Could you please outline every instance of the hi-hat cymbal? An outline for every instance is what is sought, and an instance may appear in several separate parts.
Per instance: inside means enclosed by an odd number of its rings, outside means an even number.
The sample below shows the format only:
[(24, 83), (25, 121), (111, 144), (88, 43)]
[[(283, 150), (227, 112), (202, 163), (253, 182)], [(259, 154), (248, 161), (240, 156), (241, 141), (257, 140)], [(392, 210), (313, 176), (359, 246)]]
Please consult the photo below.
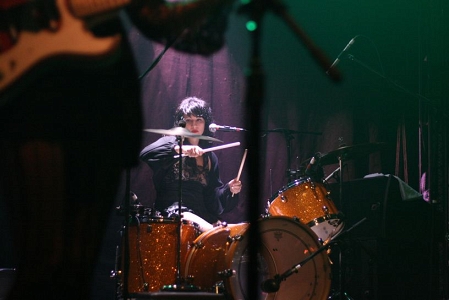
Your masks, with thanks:
[(177, 136), (187, 137), (218, 142), (224, 143), (220, 140), (212, 137), (195, 134), (189, 131), (189, 130), (182, 127), (174, 127), (170, 129), (144, 129), (143, 131), (160, 134), (162, 135)]
[(375, 152), (379, 151), (386, 146), (386, 143), (368, 143), (364, 144), (360, 144), (351, 146), (343, 146), (326, 154), (322, 155), (319, 161), (321, 165), (326, 165), (335, 164), (339, 163), (339, 160), (345, 161), (362, 157)]

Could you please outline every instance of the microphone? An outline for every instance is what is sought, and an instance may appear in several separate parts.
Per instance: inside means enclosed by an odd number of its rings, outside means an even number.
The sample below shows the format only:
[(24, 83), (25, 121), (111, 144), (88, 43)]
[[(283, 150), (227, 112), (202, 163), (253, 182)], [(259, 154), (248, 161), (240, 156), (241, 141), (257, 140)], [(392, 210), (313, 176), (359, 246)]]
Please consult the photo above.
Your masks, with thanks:
[(307, 175), (311, 175), (313, 173), (312, 170), (312, 169), (315, 164), (321, 157), (321, 153), (317, 152), (311, 159), (305, 170), (305, 174)]
[(316, 160), (314, 156), (313, 156), (310, 161), (306, 168), (306, 173), (308, 173), (314, 164), (315, 164)]
[(220, 131), (231, 132), (246, 131), (245, 129), (241, 128), (228, 126), (218, 125), (214, 123), (213, 123), (209, 125), (209, 130), (212, 132)]
[(268, 279), (264, 281), (263, 281), (261, 285), (261, 288), (263, 292), (269, 293), (273, 293), (278, 291), (280, 287), (279, 280), (273, 279)]
[(138, 204), (138, 198), (136, 194), (134, 192), (130, 191), (130, 196), (133, 202), (133, 203)]
[(355, 43), (355, 39), (358, 37), (356, 36), (353, 38), (352, 38), (342, 51), (340, 53), (325, 73), (329, 75), (330, 70), (335, 67), (336, 67), (340, 60), (340, 58), (343, 54), (344, 53), (349, 50), (351, 46)]

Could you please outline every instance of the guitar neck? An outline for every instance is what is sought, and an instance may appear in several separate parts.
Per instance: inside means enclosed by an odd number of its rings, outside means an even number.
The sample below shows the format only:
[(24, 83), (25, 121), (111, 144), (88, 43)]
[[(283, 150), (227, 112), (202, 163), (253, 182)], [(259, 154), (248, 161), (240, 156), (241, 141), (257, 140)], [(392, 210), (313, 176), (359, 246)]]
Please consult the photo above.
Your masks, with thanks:
[(81, 18), (89, 17), (94, 16), (99, 14), (116, 10), (121, 8), (129, 4), (133, 0), (68, 0), (68, 5), (72, 14), (76, 17)]

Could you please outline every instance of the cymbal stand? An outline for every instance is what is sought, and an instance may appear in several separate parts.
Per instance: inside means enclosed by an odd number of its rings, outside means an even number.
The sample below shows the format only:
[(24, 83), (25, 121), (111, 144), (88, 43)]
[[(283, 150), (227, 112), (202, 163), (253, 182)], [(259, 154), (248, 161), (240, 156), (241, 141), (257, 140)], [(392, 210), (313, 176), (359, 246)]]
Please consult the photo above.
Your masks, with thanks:
[[(343, 279), (344, 281), (343, 270), (343, 262), (342, 251), (343, 253), (342, 247), (339, 247), (338, 266), (338, 276), (339, 280), (338, 285), (338, 290), (337, 294), (338, 298), (334, 298), (332, 294), (329, 298), (330, 299), (337, 299), (341, 300), (345, 299), (348, 300), (352, 300), (353, 298), (348, 295), (344, 290)], [(339, 166), (338, 168), (339, 172), (339, 207), (342, 208), (343, 206), (343, 167), (342, 163), (343, 159), (342, 156), (338, 156), (338, 160)], [(355, 225), (351, 228), (353, 228), (362, 222), (360, 222)], [(364, 221), (366, 218), (362, 220)], [(350, 230), (346, 231), (349, 232)]]
[(287, 168), (286, 172), (287, 176), (287, 183), (291, 182), (292, 180), (293, 172), (292, 174), (291, 163), (291, 142), (294, 138), (288, 131), (284, 131), (283, 133), (287, 143)]
[(125, 177), (126, 182), (125, 185), (125, 196), (123, 200), (122, 208), (124, 209), (123, 213), (124, 217), (123, 232), (123, 259), (124, 263), (122, 273), (123, 271), (123, 276), (122, 298), (126, 300), (128, 299), (128, 278), (130, 262), (129, 251), (129, 233), (128, 229), (129, 225), (130, 205), (130, 169), (127, 167)]
[[(184, 137), (180, 136), (176, 136), (178, 142), (179, 150), (178, 160), (179, 164), (179, 179), (178, 183), (179, 187), (178, 196), (178, 214), (177, 240), (176, 251), (177, 255), (176, 260), (177, 265), (176, 270), (177, 268), (176, 274), (175, 283), (170, 285), (164, 285), (162, 290), (167, 291), (188, 291), (198, 290), (200, 289), (192, 285), (186, 285), (182, 278), (181, 273), (181, 241), (182, 219), (182, 170), (183, 172), (182, 164), (182, 160), (183, 156), (182, 153), (182, 149)], [(180, 125), (181, 127), (185, 127), (185, 123)]]
[(283, 135), (286, 141), (287, 153), (287, 168), (286, 173), (287, 179), (287, 183), (289, 183), (293, 181), (293, 175), (297, 175), (297, 174), (299, 170), (292, 170), (291, 167), (291, 141), (294, 139), (293, 134), (307, 134), (320, 135), (323, 133), (319, 132), (313, 132), (299, 131), (282, 128), (278, 128), (270, 130), (265, 130), (266, 133), (274, 132), (278, 132), (283, 133)]
[[(330, 179), (334, 177), (337, 172), (339, 173), (341, 172), (339, 172), (341, 168), (339, 167), (333, 171), (332, 172), (332, 173), (327, 176), (323, 181), (323, 183), (327, 183)], [(341, 179), (337, 178), (338, 182), (339, 182), (339, 180)], [(341, 174), (337, 175), (340, 176), (340, 175)]]

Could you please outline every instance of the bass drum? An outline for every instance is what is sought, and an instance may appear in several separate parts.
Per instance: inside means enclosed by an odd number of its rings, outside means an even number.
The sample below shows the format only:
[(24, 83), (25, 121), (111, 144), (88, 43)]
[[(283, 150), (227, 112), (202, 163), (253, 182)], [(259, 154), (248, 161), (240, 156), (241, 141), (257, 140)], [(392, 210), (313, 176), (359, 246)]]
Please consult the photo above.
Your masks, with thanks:
[[(230, 229), (219, 229), (199, 237), (195, 243), (200, 243), (190, 250), (187, 261), (186, 270), (186, 275), (195, 275), (194, 284), (199, 285), (205, 289), (212, 289), (223, 284), (226, 293), (230, 299), (239, 300), (248, 300), (247, 286), (248, 282), (248, 253), (249, 227), (247, 223)], [(258, 221), (259, 235), (262, 245), (258, 255), (258, 288), (264, 280), (272, 279), (276, 275), (282, 274), (301, 262), (319, 249), (318, 238), (312, 230), (299, 222), (287, 217), (270, 217)], [(298, 271), (281, 282), (278, 292), (272, 293), (266, 293), (259, 289), (258, 294), (258, 299), (277, 300), (305, 299), (324, 300), (328, 297), (331, 284), (331, 270), (327, 254), (323, 251), (301, 266)]]
[[(275, 275), (282, 274), (301, 262), (319, 249), (318, 239), (314, 232), (306, 226), (290, 218), (282, 217), (272, 217), (263, 219), (258, 222), (262, 247), (258, 259), (259, 286), (263, 281), (274, 278)], [(327, 254), (323, 251), (301, 266), (298, 272), (288, 277), (280, 283), (279, 290), (275, 293), (265, 293), (260, 291), (259, 299), (274, 299), (278, 300), (305, 299), (323, 300), (328, 298), (331, 284), (331, 270)], [(230, 277), (228, 284), (234, 299), (248, 299), (246, 278), (248, 277), (247, 263), (248, 239), (244, 238), (239, 241), (234, 241), (229, 250), (228, 263), (231, 269), (236, 271), (234, 275)]]

